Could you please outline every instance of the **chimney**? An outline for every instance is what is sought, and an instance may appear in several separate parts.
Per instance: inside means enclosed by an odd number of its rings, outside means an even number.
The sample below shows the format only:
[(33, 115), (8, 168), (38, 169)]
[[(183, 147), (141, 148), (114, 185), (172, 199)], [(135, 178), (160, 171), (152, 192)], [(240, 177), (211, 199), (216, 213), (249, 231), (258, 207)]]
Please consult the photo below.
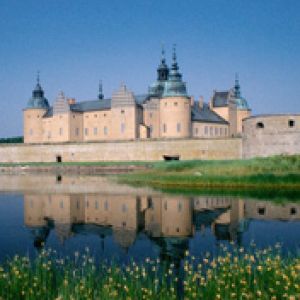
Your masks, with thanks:
[(203, 96), (200, 96), (199, 99), (199, 108), (202, 109), (203, 109), (204, 104), (204, 100)]
[(69, 105), (74, 104), (75, 104), (76, 101), (75, 98), (68, 98), (68, 100), (67, 100)]
[(194, 96), (191, 96), (191, 106), (194, 106), (195, 101)]

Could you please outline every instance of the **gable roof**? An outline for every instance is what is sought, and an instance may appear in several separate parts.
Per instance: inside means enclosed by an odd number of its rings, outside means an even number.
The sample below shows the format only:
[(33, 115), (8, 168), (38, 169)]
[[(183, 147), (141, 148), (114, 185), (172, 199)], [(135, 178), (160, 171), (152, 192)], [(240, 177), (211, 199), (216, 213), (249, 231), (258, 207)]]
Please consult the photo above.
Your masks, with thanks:
[(191, 112), (192, 116), (191, 117), (192, 121), (197, 122), (201, 122), (206, 123), (206, 122), (210, 123), (229, 124), (227, 121), (214, 112), (209, 108), (208, 104), (204, 103), (202, 109), (200, 109), (199, 104), (199, 102), (195, 102), (195, 103), (192, 107)]
[[(95, 100), (91, 100), (79, 102), (70, 105), (70, 110), (74, 112), (79, 112), (81, 113), (91, 111), (96, 111), (107, 110), (111, 109), (111, 99), (97, 99)], [(140, 105), (144, 103), (147, 98), (148, 95), (144, 94), (146, 95), (139, 95), (135, 96), (135, 101), (137, 105)], [(45, 118), (48, 117), (52, 117), (53, 115), (53, 107), (50, 107), (47, 111), (43, 117)]]
[(213, 98), (212, 96), (212, 101), (213, 107), (223, 107), (228, 105), (228, 100), (230, 92), (231, 91), (214, 91)]

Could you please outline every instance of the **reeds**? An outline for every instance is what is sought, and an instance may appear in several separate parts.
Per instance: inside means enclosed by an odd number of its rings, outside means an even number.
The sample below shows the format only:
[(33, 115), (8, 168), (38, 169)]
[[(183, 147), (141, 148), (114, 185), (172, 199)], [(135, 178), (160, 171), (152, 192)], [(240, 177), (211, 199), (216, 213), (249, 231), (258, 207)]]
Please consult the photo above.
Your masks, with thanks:
[(244, 248), (235, 248), (228, 250), (226, 246), (223, 246), (220, 253), (212, 258), (209, 253), (200, 258), (196, 258), (187, 252), (179, 268), (171, 263), (163, 263), (158, 259), (154, 260), (148, 259), (141, 263), (133, 262), (121, 266), (113, 263), (103, 262), (97, 264), (87, 251), (80, 255), (76, 252), (73, 258), (60, 258), (54, 250), (43, 250), (32, 262), (26, 257), (15, 256), (0, 267), (0, 299), (181, 299), (300, 299), (300, 257), (283, 258), (279, 249), (269, 249), (244, 252)]

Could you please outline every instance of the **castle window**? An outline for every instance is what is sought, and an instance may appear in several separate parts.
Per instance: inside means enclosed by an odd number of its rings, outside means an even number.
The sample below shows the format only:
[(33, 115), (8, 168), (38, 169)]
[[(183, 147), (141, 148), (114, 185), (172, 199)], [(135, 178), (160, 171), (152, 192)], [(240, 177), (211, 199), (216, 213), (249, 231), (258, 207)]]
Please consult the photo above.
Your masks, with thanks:
[(37, 119), (38, 118), (41, 116), (37, 115)]
[(180, 201), (178, 204), (178, 212), (181, 212), (182, 210), (182, 203)]
[(216, 126), (215, 131), (215, 135), (218, 136), (219, 132), (218, 128)]
[(107, 212), (108, 208), (108, 204), (107, 199), (104, 203), (104, 208)]
[(288, 123), (289, 127), (294, 127), (295, 125), (295, 121), (293, 120), (289, 120)]
[(73, 118), (75, 118), (75, 115), (73, 113)]
[(195, 131), (195, 135), (198, 135), (198, 128), (196, 126)]
[(163, 124), (163, 132), (166, 133), (167, 131), (167, 125), (165, 124)]
[(57, 183), (61, 183), (62, 181), (62, 176), (61, 175), (57, 175), (56, 180)]
[(208, 135), (208, 126), (205, 126), (204, 131), (205, 135)]
[(30, 129), (29, 131), (29, 135), (32, 136), (33, 134), (33, 129)]
[(94, 135), (97, 135), (98, 133), (98, 128), (94, 128)]
[(106, 134), (107, 136), (108, 131), (107, 127), (105, 126), (103, 130), (105, 136)]
[(150, 111), (149, 116), (149, 118), (152, 118), (152, 113)]
[(165, 106), (167, 106), (167, 102), (165, 102)]
[(165, 202), (164, 205), (164, 209), (167, 210), (167, 202)]
[(52, 138), (51, 137), (51, 132), (49, 130), (48, 135), (48, 139)]
[(259, 215), (265, 215), (265, 208), (258, 208), (257, 212), (258, 212)]
[(125, 123), (121, 123), (121, 133), (124, 133), (125, 131)]
[(95, 209), (98, 209), (99, 207), (99, 203), (97, 199), (95, 202)]
[(291, 215), (295, 215), (297, 213), (297, 209), (294, 207), (293, 206), (290, 210), (290, 213)]
[(63, 200), (61, 200), (60, 203), (60, 208), (63, 209), (64, 205)]
[(87, 137), (88, 133), (88, 128), (85, 128), (85, 134)]
[(123, 213), (127, 212), (127, 206), (128, 205), (124, 204), (122, 206), (122, 211)]
[(121, 110), (121, 114), (124, 114), (126, 112), (123, 110)]
[(224, 128), (224, 135), (227, 136), (227, 128)]
[(60, 137), (63, 133), (63, 128), (60, 128), (59, 131), (59, 132)]
[(106, 116), (105, 112), (103, 116), (106, 117)]
[(262, 122), (258, 122), (256, 125), (256, 128), (261, 129), (265, 128), (264, 127), (264, 124)]
[(181, 124), (179, 123), (177, 123), (177, 132), (179, 133), (181, 130)]
[(90, 207), (89, 206), (89, 201), (86, 201), (86, 208)]
[(223, 128), (220, 128), (220, 136), (224, 135), (223, 134)]
[(174, 106), (178, 106), (178, 102), (174, 102)]
[(75, 131), (75, 135), (78, 136), (79, 136), (79, 128), (76, 128)]
[(213, 127), (210, 127), (210, 135), (213, 136)]
[(97, 114), (96, 115), (95, 113), (94, 118), (97, 118)]
[(153, 132), (153, 126), (151, 125), (149, 126), (150, 134), (151, 136)]
[(80, 209), (80, 203), (77, 199), (77, 209)]

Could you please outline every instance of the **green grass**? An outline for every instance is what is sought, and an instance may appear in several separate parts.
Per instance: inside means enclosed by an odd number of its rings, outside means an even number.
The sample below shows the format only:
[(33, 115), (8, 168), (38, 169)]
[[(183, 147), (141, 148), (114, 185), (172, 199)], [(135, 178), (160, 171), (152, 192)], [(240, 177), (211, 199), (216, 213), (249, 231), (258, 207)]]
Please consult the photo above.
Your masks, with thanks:
[(0, 299), (7, 299), (144, 299), (263, 299), (300, 299), (300, 257), (283, 258), (277, 249), (268, 249), (245, 252), (244, 248), (236, 248), (232, 251), (228, 251), (224, 245), (218, 256), (211, 259), (209, 254), (201, 258), (196, 258), (186, 253), (181, 271), (176, 270), (172, 263), (167, 265), (159, 261), (147, 259), (141, 263), (132, 262), (127, 265), (119, 266), (115, 264), (101, 263), (97, 265), (88, 252), (81, 255), (75, 254), (73, 258), (61, 259), (55, 252), (48, 250), (43, 250), (35, 260), (31, 261), (26, 257), (16, 256), (0, 266)]
[(289, 193), (300, 197), (300, 156), (277, 156), (266, 158), (258, 158), (246, 160), (212, 161), (178, 161), (154, 163), (150, 169), (143, 171), (138, 171), (131, 174), (121, 175), (117, 178), (121, 182), (136, 185), (145, 185), (167, 191), (185, 192), (189, 191), (195, 193), (201, 192), (209, 190), (220, 191), (221, 193), (228, 192), (239, 194), (259, 193), (264, 194), (261, 192), (272, 194)]

